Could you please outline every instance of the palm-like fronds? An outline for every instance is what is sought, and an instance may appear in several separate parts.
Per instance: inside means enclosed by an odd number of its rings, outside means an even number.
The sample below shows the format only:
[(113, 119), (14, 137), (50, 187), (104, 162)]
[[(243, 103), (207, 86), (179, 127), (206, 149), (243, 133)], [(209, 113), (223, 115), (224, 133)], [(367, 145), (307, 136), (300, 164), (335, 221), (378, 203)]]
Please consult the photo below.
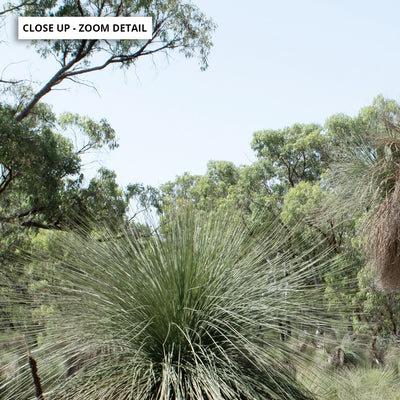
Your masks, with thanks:
[(336, 148), (335, 160), (332, 164), (329, 179), (331, 185), (341, 198), (342, 202), (341, 207), (348, 212), (361, 211), (372, 208), (378, 204), (390, 194), (398, 177), (398, 167), (400, 160), (400, 148), (393, 137), (387, 136), (369, 136), (365, 132), (354, 135), (350, 142), (346, 143)]
[[(47, 261), (49, 266), (59, 263), (56, 274), (49, 272), (46, 305), (53, 308), (46, 323), (46, 335), (32, 353), (37, 362), (46, 399), (91, 400), (152, 400), (312, 399), (312, 395), (298, 383), (287, 366), (293, 351), (279, 338), (284, 325), (294, 336), (314, 333), (316, 327), (329, 323), (323, 307), (323, 288), (310, 284), (318, 260), (305, 262), (291, 254), (286, 240), (278, 229), (273, 228), (254, 239), (234, 216), (208, 215), (185, 213), (167, 223), (163, 233), (144, 238), (132, 231), (125, 231), (121, 238), (107, 240), (83, 239), (81, 234), (63, 234), (60, 238), (60, 254)], [(34, 390), (25, 365), (20, 371), (0, 385), (5, 399), (30, 399)], [(321, 275), (325, 266), (319, 265)]]
[(339, 205), (334, 211), (345, 215), (352, 214), (364, 215), (365, 222), (362, 228), (367, 233), (366, 248), (372, 263), (376, 267), (380, 284), (387, 289), (400, 288), (400, 155), (400, 126), (397, 115), (400, 111), (393, 115), (387, 116), (383, 120), (376, 117), (372, 128), (367, 125), (363, 126), (366, 130), (355, 129), (351, 135), (339, 137), (341, 144), (336, 148), (336, 152), (329, 176), (331, 186), (337, 194), (339, 199)]

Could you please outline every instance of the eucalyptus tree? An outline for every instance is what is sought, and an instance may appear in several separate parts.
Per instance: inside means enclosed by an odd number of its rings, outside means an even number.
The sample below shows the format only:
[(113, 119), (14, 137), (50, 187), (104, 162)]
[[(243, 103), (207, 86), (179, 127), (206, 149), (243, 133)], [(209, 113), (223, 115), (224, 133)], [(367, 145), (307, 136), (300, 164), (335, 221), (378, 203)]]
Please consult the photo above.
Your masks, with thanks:
[[(82, 186), (83, 180), (80, 157), (86, 152), (104, 147), (113, 149), (117, 146), (115, 132), (104, 119), (99, 122), (74, 114), (65, 114), (56, 120), (49, 108), (40, 103), (44, 96), (64, 81), (79, 81), (80, 76), (104, 69), (112, 65), (127, 68), (134, 66), (143, 57), (152, 57), (158, 53), (169, 54), (174, 51), (182, 52), (186, 57), (199, 57), (201, 69), (207, 68), (212, 34), (216, 25), (191, 3), (178, 0), (138, 0), (118, 1), (112, 0), (96, 1), (92, 0), (50, 1), (31, 0), (6, 3), (0, 16), (10, 13), (27, 16), (67, 16), (126, 17), (139, 15), (153, 17), (153, 36), (147, 40), (44, 40), (31, 42), (35, 49), (45, 58), (52, 57), (58, 61), (59, 67), (50, 79), (37, 89), (25, 88), (23, 79), (13, 78), (0, 80), (5, 90), (10, 88), (17, 98), (13, 105), (9, 105), (10, 98), (5, 95), (2, 107), (2, 125), (0, 164), (1, 168), (0, 193), (2, 197), (13, 188), (13, 194), (21, 188), (20, 202), (27, 200), (29, 204), (19, 205), (6, 211), (2, 210), (2, 222), (19, 222), (29, 226), (59, 228), (66, 215), (66, 211), (78, 207), (80, 215), (86, 206)], [(119, 205), (109, 206), (120, 214), (128, 198), (134, 195), (144, 197), (138, 191), (139, 185), (133, 185), (124, 194), (118, 193)], [(89, 139), (78, 148), (72, 148), (72, 143), (62, 138), (60, 134), (75, 128), (79, 137)], [(40, 212), (43, 216), (47, 209), (52, 215), (49, 223), (44, 224), (35, 218)], [(102, 173), (100, 177), (115, 180), (115, 173)], [(154, 204), (156, 190), (151, 189), (148, 193)], [(67, 192), (59, 188), (68, 188)], [(91, 190), (85, 190), (87, 196)]]
[[(212, 46), (211, 35), (215, 28), (215, 24), (208, 18), (192, 3), (179, 0), (89, 0), (57, 1), (53, 0), (47, 1), (31, 0), (33, 1), (7, 3), (6, 10), (15, 11), (24, 16), (45, 16), (116, 17), (143, 16), (152, 17), (153, 28), (151, 38), (146, 40), (49, 40), (35, 41), (33, 45), (37, 51), (44, 57), (54, 57), (59, 64), (59, 68), (55, 70), (53, 76), (22, 103), (16, 116), (17, 121), (21, 121), (31, 112), (33, 108), (46, 94), (66, 80), (71, 81), (79, 81), (82, 76), (95, 71), (103, 70), (112, 65), (127, 68), (134, 66), (142, 57), (152, 57), (159, 53), (169, 54), (174, 51), (182, 52), (186, 57), (198, 57), (202, 69), (207, 68), (209, 52)], [(2, 82), (8, 84), (10, 80)]]
[[(115, 172), (103, 169), (86, 185), (82, 171), (82, 154), (103, 148), (113, 149), (117, 147), (115, 132), (106, 120), (97, 121), (83, 116), (68, 113), (56, 118), (49, 107), (41, 102), (46, 94), (66, 81), (80, 82), (80, 77), (114, 66), (125, 68), (133, 67), (143, 57), (151, 57), (161, 53), (168, 55), (175, 51), (183, 53), (187, 57), (199, 57), (201, 69), (206, 69), (211, 45), (211, 35), (216, 26), (193, 3), (177, 0), (111, 0), (97, 1), (91, 0), (55, 1), (28, 0), (7, 2), (0, 14), (7, 24), (7, 14), (14, 13), (25, 16), (69, 16), (124, 17), (140, 15), (152, 17), (153, 25), (152, 38), (147, 40), (121, 40), (111, 41), (89, 40), (56, 40), (38, 41), (30, 43), (43, 58), (54, 58), (59, 65), (50, 78), (36, 87), (26, 87), (26, 80), (20, 77), (1, 78), (0, 84), (4, 90), (0, 108), (0, 212), (2, 280), (6, 298), (14, 290), (26, 293), (26, 288), (30, 285), (27, 267), (20, 274), (14, 273), (21, 260), (19, 256), (22, 249), (29, 248), (33, 237), (30, 233), (39, 229), (62, 230), (95, 221), (107, 221), (116, 228), (126, 221), (126, 210), (131, 198), (137, 196), (141, 202), (147, 196), (156, 204), (156, 190), (143, 188), (138, 185), (132, 185), (125, 190), (118, 187)], [(12, 316), (4, 316), (3, 306), (0, 310), (1, 324), (15, 327)], [(82, 144), (74, 146), (73, 141), (65, 137), (72, 129)], [(16, 94), (16, 100), (12, 105), (10, 93)]]
[[(115, 186), (115, 175), (106, 174), (104, 171), (90, 183), (87, 189), (83, 190), (82, 157), (86, 152), (97, 150), (105, 147), (111, 150), (117, 147), (115, 132), (106, 120), (96, 121), (89, 118), (71, 114), (63, 114), (57, 119), (49, 107), (41, 103), (35, 107), (35, 112), (20, 122), (14, 119), (15, 108), (5, 105), (0, 105), (0, 223), (4, 225), (17, 224), (27, 228), (62, 229), (68, 226), (74, 213), (83, 217), (85, 208), (97, 208), (97, 218), (101, 216), (99, 205), (103, 203), (102, 216), (113, 209), (122, 218), (128, 203), (121, 192), (103, 190), (101, 195), (99, 187), (97, 193), (115, 204), (107, 207), (104, 202), (94, 196), (94, 184), (100, 180), (104, 183), (103, 189), (113, 181)], [(71, 130), (80, 135), (81, 141), (77, 146), (65, 135)], [(124, 203), (117, 206), (119, 196)], [(96, 201), (98, 206), (93, 205)]]
[[(95, 121), (89, 118), (66, 113), (56, 118), (49, 107), (43, 104), (36, 105), (35, 110), (20, 122), (14, 120), (15, 108), (0, 103), (0, 268), (0, 334), (9, 329), (16, 334), (20, 329), (21, 313), (31, 314), (32, 307), (21, 307), (28, 303), (32, 293), (28, 288), (35, 283), (29, 267), (21, 257), (22, 253), (32, 248), (38, 230), (65, 230), (82, 225), (89, 226), (96, 220), (107, 221), (116, 227), (126, 222), (126, 211), (130, 198), (136, 194), (121, 189), (117, 184), (115, 172), (102, 169), (86, 185), (82, 171), (82, 157), (86, 152), (99, 150), (104, 147), (111, 149), (117, 147), (115, 132), (105, 120)], [(19, 306), (7, 307), (8, 298), (13, 298), (17, 293), (25, 295)], [(72, 129), (81, 138), (80, 142), (75, 145), (66, 135)]]
[(270, 170), (274, 172), (273, 178), (277, 187), (281, 186), (285, 191), (289, 187), (293, 187), (301, 181), (311, 181), (318, 180), (321, 174), (327, 167), (327, 163), (329, 159), (327, 149), (327, 137), (323, 134), (321, 126), (316, 124), (296, 124), (279, 130), (266, 130), (255, 132), (251, 144), (252, 149), (255, 151), (258, 158), (263, 160), (270, 165)]
[(359, 307), (359, 312), (353, 322), (355, 332), (370, 336), (372, 358), (379, 362), (383, 362), (384, 350), (387, 344), (397, 340), (399, 333), (398, 321), (399, 317), (400, 259), (399, 249), (400, 239), (399, 213), (400, 145), (400, 131), (399, 126), (400, 106), (396, 101), (377, 96), (370, 106), (362, 108), (355, 117), (342, 114), (335, 115), (327, 120), (325, 128), (333, 143), (332, 152), (333, 161), (327, 179), (332, 192), (336, 194), (336, 205), (332, 204), (332, 210), (337, 216), (354, 222), (354, 233), (350, 238), (354, 255), (358, 253), (359, 261), (354, 267), (358, 275), (358, 292), (353, 301)]
[(218, 207), (226, 200), (234, 186), (236, 185), (239, 179), (239, 172), (240, 168), (236, 167), (233, 162), (223, 161), (209, 161), (207, 164), (207, 172), (202, 176), (185, 173), (181, 176), (177, 176), (175, 181), (165, 183), (161, 187), (161, 198), (165, 212), (170, 207), (174, 208), (190, 204), (198, 209), (209, 211)]

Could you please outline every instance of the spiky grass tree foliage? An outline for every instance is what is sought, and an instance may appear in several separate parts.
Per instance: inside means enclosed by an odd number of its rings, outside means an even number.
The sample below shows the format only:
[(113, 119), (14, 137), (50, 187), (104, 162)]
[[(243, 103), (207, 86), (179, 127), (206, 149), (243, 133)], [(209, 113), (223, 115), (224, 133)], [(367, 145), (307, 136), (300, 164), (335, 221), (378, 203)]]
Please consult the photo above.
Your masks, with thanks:
[[(45, 322), (46, 332), (31, 346), (32, 356), (37, 362), (45, 399), (70, 400), (194, 400), (313, 399), (312, 395), (296, 381), (290, 362), (292, 351), (280, 337), (285, 333), (294, 336), (314, 333), (317, 326), (328, 323), (323, 306), (323, 289), (312, 284), (316, 267), (322, 275), (324, 267), (316, 262), (305, 262), (291, 254), (287, 241), (278, 229), (271, 228), (263, 235), (249, 232), (234, 216), (200, 215), (188, 212), (167, 222), (162, 232), (145, 238), (137, 232), (127, 230), (117, 237), (107, 237), (107, 232), (102, 232), (101, 239), (74, 234), (59, 235), (60, 254), (48, 260), (45, 279), (48, 285), (43, 303), (51, 310)], [(2, 399), (33, 399), (34, 388), (21, 345), (21, 358), (15, 361), (21, 367), (1, 381)], [(35, 337), (38, 325), (27, 328), (27, 336)], [(0, 371), (4, 375), (8, 364)]]
[(340, 200), (339, 207), (334, 211), (342, 214), (363, 213), (365, 222), (362, 228), (367, 232), (366, 239), (366, 249), (372, 263), (376, 267), (379, 283), (386, 289), (400, 289), (400, 106), (395, 102), (378, 97), (372, 107), (362, 110), (359, 116), (350, 122), (346, 121), (348, 131), (340, 132), (340, 128), (333, 126), (333, 131), (337, 134), (340, 144), (336, 147), (335, 162), (331, 165), (330, 181)]

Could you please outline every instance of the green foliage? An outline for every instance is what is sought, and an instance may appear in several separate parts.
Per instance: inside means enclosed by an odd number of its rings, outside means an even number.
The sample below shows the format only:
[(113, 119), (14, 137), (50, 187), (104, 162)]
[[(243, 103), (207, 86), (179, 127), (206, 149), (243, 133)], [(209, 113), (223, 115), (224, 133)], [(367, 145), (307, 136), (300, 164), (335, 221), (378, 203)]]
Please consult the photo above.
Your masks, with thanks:
[[(70, 112), (57, 117), (31, 92), (32, 100), (14, 107), (0, 104), (0, 336), (0, 398), (26, 400), (33, 396), (32, 378), (26, 363), (26, 345), (36, 357), (47, 398), (68, 399), (242, 399), (308, 399), (314, 397), (288, 372), (293, 362), (304, 369), (303, 357), (297, 358), (290, 347), (304, 339), (315, 344), (315, 355), (329, 347), (315, 333), (316, 328), (332, 332), (336, 323), (343, 327), (335, 337), (329, 357), (336, 351), (355, 364), (360, 341), (369, 345), (371, 361), (382, 366), (388, 346), (397, 351), (400, 311), (398, 294), (380, 289), (370, 258), (378, 265), (382, 258), (391, 270), (398, 260), (400, 189), (399, 104), (379, 96), (356, 116), (335, 115), (327, 120), (325, 126), (296, 124), (284, 129), (255, 132), (252, 145), (258, 160), (247, 167), (224, 161), (209, 161), (205, 175), (184, 174), (158, 188), (136, 184), (120, 189), (115, 172), (103, 168), (85, 185), (80, 158), (87, 151), (118, 147), (114, 130), (104, 119), (98, 122)], [(160, 25), (156, 35), (168, 50), (179, 49), (189, 56), (199, 54), (205, 67), (213, 24), (193, 6), (179, 1), (147, 1), (116, 3), (107, 0), (102, 11), (130, 13), (137, 9), (153, 15)], [(398, 375), (390, 370), (331, 373), (340, 380), (326, 382), (331, 391), (323, 391), (302, 372), (300, 378), (313, 392), (334, 399), (346, 399), (348, 395), (368, 398), (367, 379), (382, 379), (382, 391), (388, 399), (397, 394), (385, 382), (398, 386)], [(54, 41), (35, 43), (44, 56), (62, 57), (77, 74), (95, 69), (89, 55), (106, 51), (98, 41)], [(38, 2), (24, 10), (33, 15), (90, 15), (99, 4), (88, 1)], [(127, 52), (138, 51), (152, 55), (154, 43), (127, 41), (113, 43), (109, 49), (110, 60), (127, 68), (137, 58), (121, 57)], [(134, 222), (135, 215), (152, 207), (160, 214), (160, 228)], [(141, 208), (128, 220), (127, 207), (132, 200)], [(49, 83), (45, 91), (68, 77), (68, 73)], [(76, 232), (43, 232), (73, 228)], [(27, 261), (26, 252), (37, 255)]]
[[(186, 57), (197, 57), (200, 61), (201, 70), (207, 69), (209, 52), (212, 46), (211, 36), (216, 27), (212, 20), (206, 17), (194, 4), (180, 0), (127, 0), (123, 1), (111, 0), (100, 1), (90, 0), (36, 1), (10, 2), (8, 9), (21, 15), (43, 17), (118, 17), (143, 16), (152, 18), (152, 38), (144, 40), (116, 40), (108, 41), (95, 39), (87, 40), (41, 40), (32, 42), (38, 52), (45, 58), (53, 56), (61, 66), (44, 85), (36, 91), (25, 92), (25, 99), (21, 104), (16, 118), (19, 122), (28, 116), (38, 102), (56, 86), (67, 80), (79, 81), (80, 75), (101, 70), (113, 65), (123, 68), (128, 68), (136, 64), (139, 59), (148, 56), (154, 57), (157, 53), (169, 54), (175, 51), (182, 53)], [(13, 80), (12, 86), (20, 86), (19, 80)]]
[[(64, 229), (74, 223), (90, 218), (103, 219), (109, 218), (122, 222), (130, 197), (117, 186), (115, 173), (102, 169), (84, 188), (81, 170), (81, 155), (90, 150), (96, 150), (106, 146), (110, 149), (117, 147), (114, 131), (105, 120), (98, 122), (73, 114), (63, 114), (58, 121), (47, 106), (39, 103), (33, 113), (20, 122), (15, 120), (15, 109), (6, 105), (0, 105), (0, 221), (4, 224), (19, 224), (28, 228)], [(75, 138), (82, 144), (76, 148), (71, 140), (65, 136), (67, 130), (73, 130)]]
[(212, 210), (219, 202), (227, 197), (231, 188), (238, 182), (238, 168), (233, 163), (224, 161), (210, 161), (207, 165), (207, 171), (205, 175), (199, 179), (194, 191), (198, 199), (198, 205), (200, 209)]
[(326, 187), (323, 180), (314, 182), (302, 181), (293, 188), (290, 188), (285, 195), (281, 213), (281, 217), (284, 222), (290, 226), (300, 224), (302, 230), (310, 235), (313, 240), (317, 241), (324, 241), (326, 246), (330, 247), (334, 253), (338, 254), (342, 252), (342, 247), (351, 245), (349, 238), (353, 237), (355, 233), (355, 222), (347, 215), (340, 214), (336, 212), (336, 208), (339, 201), (335, 192)]
[(139, 210), (137, 213), (143, 210), (150, 210), (151, 208), (155, 209), (158, 213), (162, 214), (162, 201), (160, 193), (160, 190), (149, 185), (145, 186), (142, 184), (129, 184), (126, 189), (126, 195), (129, 199), (133, 199), (136, 201), (136, 205)]
[[(64, 115), (59, 125), (49, 106), (38, 104), (30, 115), (19, 123), (15, 118), (15, 108), (1, 104), (0, 109), (0, 258), (1, 267), (0, 278), (0, 331), (8, 329), (17, 332), (24, 328), (26, 321), (33, 318), (40, 322), (41, 306), (36, 303), (43, 280), (38, 278), (22, 256), (24, 252), (36, 250), (37, 234), (40, 229), (53, 230), (62, 230), (82, 225), (88, 228), (96, 221), (107, 222), (116, 228), (126, 220), (125, 212), (132, 196), (118, 187), (115, 173), (102, 169), (85, 187), (81, 171), (81, 155), (86, 151), (104, 146), (111, 148), (116, 146), (114, 132), (106, 121), (96, 122), (89, 119), (72, 115)], [(77, 138), (82, 138), (83, 146), (76, 149), (71, 140), (63, 135), (67, 129), (78, 128), (81, 134), (75, 132)], [(10, 298), (19, 300), (10, 304)]]
[[(281, 341), (282, 321), (290, 321), (292, 336), (314, 335), (315, 327), (335, 324), (323, 307), (323, 286), (308, 286), (311, 265), (316, 264), (322, 273), (324, 265), (317, 260), (305, 261), (288, 251), (283, 231), (271, 226), (255, 239), (235, 215), (183, 212), (171, 219), (163, 229), (164, 234), (141, 239), (134, 231), (125, 231), (121, 237), (103, 241), (74, 234), (64, 234), (57, 244), (59, 248), (46, 263), (51, 269), (42, 268), (42, 274), (56, 278), (45, 291), (42, 300), (44, 305), (51, 305), (54, 312), (47, 315), (48, 334), (32, 352), (39, 364), (47, 397), (61, 399), (174, 399), (312, 399), (312, 395), (287, 372), (285, 365), (291, 359), (292, 351), (285, 341)], [(4, 393), (18, 394), (22, 400), (32, 392), (32, 382), (21, 379), (22, 372), (15, 372), (15, 377), (1, 386)], [(60, 266), (54, 276), (54, 263)]]
[(161, 186), (165, 210), (170, 206), (179, 205), (190, 204), (201, 210), (211, 210), (220, 206), (224, 203), (229, 194), (231, 189), (235, 186), (239, 178), (239, 169), (233, 163), (225, 161), (210, 161), (207, 165), (207, 170), (205, 176), (193, 176), (186, 173), (182, 177), (177, 177), (176, 181), (167, 183)]
[(302, 180), (309, 181), (318, 180), (322, 172), (327, 166), (327, 160), (326, 147), (328, 143), (328, 138), (322, 134), (322, 127), (315, 124), (306, 125), (300, 124), (296, 124), (292, 126), (281, 130), (268, 130), (256, 132), (251, 144), (252, 148), (260, 159), (264, 159), (270, 164), (274, 171), (274, 177), (276, 185), (282, 185), (285, 187), (293, 187)]
[(44, 219), (56, 223), (60, 201), (60, 194), (65, 185), (63, 178), (69, 175), (73, 175), (79, 172), (79, 158), (73, 150), (72, 143), (61, 135), (53, 132), (53, 121), (43, 120), (36, 115), (21, 122), (16, 122), (14, 118), (15, 110), (5, 105), (0, 105), (0, 166), (1, 170), (0, 193), (2, 200), (0, 204), (2, 222), (25, 218), (27, 225), (36, 214), (40, 213)]
[(214, 24), (202, 14), (195, 5), (177, 0), (131, 0), (122, 2), (113, 0), (108, 0), (100, 3), (93, 0), (76, 1), (72, 0), (60, 1), (41, 1), (29, 2), (24, 9), (24, 16), (55, 16), (59, 17), (74, 16), (98, 17), (103, 16), (121, 16), (126, 17), (139, 15), (153, 17), (153, 39), (148, 41), (132, 40), (117, 40), (107, 46), (99, 40), (92, 40), (90, 47), (84, 46), (84, 41), (74, 40), (64, 40), (42, 41), (36, 43), (39, 52), (43, 55), (53, 54), (58, 58), (62, 58), (65, 66), (72, 59), (78, 55), (83, 59), (86, 69), (92, 64), (90, 57), (97, 53), (111, 57), (122, 66), (126, 67), (132, 64), (134, 59), (130, 56), (140, 52), (144, 55), (153, 53), (159, 50), (172, 50), (177, 49), (187, 57), (198, 55), (200, 59), (202, 68), (207, 68), (207, 58), (211, 47), (210, 34), (215, 28)]
[(390, 400), (394, 400), (398, 399), (398, 395), (400, 388), (400, 378), (391, 368), (380, 369), (366, 368), (364, 369), (356, 369), (348, 370), (336, 377), (336, 380), (330, 380), (331, 385), (330, 390), (331, 395), (326, 398), (334, 400), (350, 400), (354, 399), (361, 400), (376, 400), (381, 399)]
[(116, 227), (124, 222), (126, 216), (126, 212), (131, 196), (129, 190), (125, 192), (119, 187), (116, 181), (117, 177), (115, 172), (104, 168), (98, 170), (98, 175), (91, 179), (87, 187), (79, 187), (78, 190), (66, 194), (72, 199), (71, 205), (69, 222), (74, 225), (86, 224), (91, 225), (94, 223), (107, 222)]
[[(289, 240), (288, 244), (293, 252), (311, 258), (322, 252), (332, 267), (328, 273), (322, 276), (315, 269), (312, 280), (316, 283), (325, 285), (325, 295), (330, 307), (341, 305), (356, 335), (364, 335), (369, 332), (372, 353), (378, 353), (374, 348), (375, 339), (384, 340), (390, 336), (397, 336), (397, 328), (392, 323), (398, 319), (399, 312), (388, 294), (374, 287), (374, 278), (371, 274), (364, 280), (357, 281), (357, 275), (363, 271), (368, 255), (363, 249), (366, 241), (365, 232), (366, 222), (373, 226), (376, 220), (371, 220), (371, 211), (394, 190), (398, 177), (398, 123), (400, 107), (396, 102), (380, 97), (376, 98), (371, 106), (363, 108), (355, 118), (339, 115), (328, 118), (323, 131), (319, 125), (295, 125), (289, 128), (256, 132), (252, 144), (258, 158), (256, 162), (248, 166), (234, 167), (223, 162), (210, 164), (205, 176), (192, 176), (187, 174), (164, 186), (162, 194), (163, 204), (176, 209), (188, 204), (208, 212), (221, 208), (240, 211), (243, 222), (253, 229), (270, 220), (278, 221), (287, 232)], [(228, 167), (231, 174), (215, 173)], [(395, 222), (397, 217), (389, 217)]]
[(175, 181), (166, 183), (161, 185), (162, 199), (164, 208), (174, 205), (179, 207), (179, 203), (188, 204), (197, 204), (199, 200), (195, 189), (194, 189), (201, 177), (197, 175), (191, 175), (186, 172), (181, 176), (177, 176)]
[(353, 213), (357, 217), (364, 217), (364, 229), (367, 233), (365, 243), (365, 253), (378, 271), (378, 279), (384, 288), (397, 290), (400, 286), (400, 258), (398, 250), (398, 245), (400, 226), (398, 218), (400, 203), (399, 167), (400, 153), (399, 119), (400, 115), (400, 106), (392, 100), (386, 100), (379, 95), (374, 101), (371, 107), (367, 107), (361, 110), (358, 116), (352, 119), (339, 116), (332, 118), (327, 124), (329, 134), (337, 140), (331, 172), (329, 178), (332, 187), (334, 187), (340, 198), (336, 213), (346, 214)]
[(350, 367), (334, 370), (328, 367), (324, 370), (318, 369), (315, 374), (316, 364), (324, 363), (317, 355), (313, 358), (308, 367), (301, 370), (299, 374), (299, 380), (306, 386), (315, 391), (318, 398), (326, 400), (396, 400), (399, 398), (400, 382), (400, 377), (398, 373), (397, 368), (389, 365), (382, 368), (375, 368), (367, 365), (355, 367)]
[(306, 181), (302, 181), (293, 188), (290, 189), (285, 196), (285, 201), (282, 210), (282, 216), (283, 220), (288, 222), (292, 220), (299, 221), (310, 217), (311, 215), (316, 213), (317, 209), (323, 205), (323, 201), (330, 194), (322, 189), (320, 185)]
[(98, 123), (87, 117), (77, 114), (67, 113), (63, 113), (57, 121), (63, 130), (76, 127), (80, 130), (82, 136), (87, 137), (89, 140), (76, 152), (79, 154), (83, 153), (90, 149), (99, 149), (105, 146), (112, 150), (118, 147), (118, 143), (116, 141), (115, 132), (113, 129), (105, 119), (103, 119)]
[(366, 265), (358, 274), (359, 285), (360, 289), (355, 300), (361, 305), (361, 309), (358, 315), (360, 317), (354, 320), (354, 326), (360, 333), (370, 335), (376, 340), (376, 338), (385, 339), (386, 343), (382, 348), (382, 342), (375, 344), (373, 350), (377, 352), (377, 357), (381, 355), (387, 346), (388, 342), (395, 341), (400, 333), (399, 321), (398, 317), (400, 314), (400, 297), (398, 294), (384, 291), (377, 285), (376, 272), (370, 265)]
[(387, 100), (379, 95), (373, 102), (371, 106), (363, 108), (356, 117), (352, 118), (344, 115), (336, 115), (327, 120), (325, 127), (334, 144), (332, 153), (333, 159), (330, 177), (331, 185), (339, 192), (347, 207), (350, 211), (358, 210), (363, 211), (372, 207), (383, 200), (393, 189), (398, 174), (397, 169), (399, 155), (398, 140), (399, 135), (397, 126), (400, 115), (400, 105), (393, 100)]
[(162, 186), (162, 196), (166, 205), (177, 205), (183, 202), (187, 202), (202, 210), (211, 210), (219, 207), (230, 208), (241, 208), (245, 214), (267, 215), (278, 217), (281, 211), (283, 196), (287, 190), (302, 181), (317, 181), (327, 166), (328, 155), (326, 147), (329, 143), (329, 138), (321, 132), (322, 128), (318, 124), (304, 125), (297, 124), (283, 130), (255, 132), (252, 147), (259, 159), (251, 165), (238, 167), (229, 162), (223, 161), (212, 161), (208, 163), (206, 172), (204, 176), (193, 176), (186, 174)]

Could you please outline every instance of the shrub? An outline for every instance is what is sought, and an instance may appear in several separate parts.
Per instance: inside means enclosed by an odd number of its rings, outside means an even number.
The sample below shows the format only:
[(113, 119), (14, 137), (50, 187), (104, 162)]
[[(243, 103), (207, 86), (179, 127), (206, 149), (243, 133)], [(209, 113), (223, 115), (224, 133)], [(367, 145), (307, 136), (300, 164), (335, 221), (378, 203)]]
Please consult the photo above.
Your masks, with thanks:
[[(69, 233), (57, 237), (59, 248), (45, 264), (49, 266), (47, 295), (42, 297), (50, 313), (46, 322), (46, 334), (31, 354), (38, 362), (38, 372), (41, 377), (46, 399), (178, 400), (283, 399), (312, 399), (313, 395), (296, 381), (293, 372), (279, 365), (289, 365), (292, 352), (284, 338), (288, 336), (313, 335), (316, 327), (330, 324), (323, 303), (323, 286), (315, 286), (313, 278), (316, 270), (323, 275), (324, 265), (316, 260), (307, 262), (291, 253), (288, 237), (273, 225), (262, 232), (252, 232), (233, 215), (209, 215), (184, 212), (165, 223), (162, 230), (144, 238), (140, 230), (126, 229), (118, 236), (105, 230), (99, 230), (96, 235)], [(31, 380), (19, 380), (18, 375), (0, 387), (8, 400), (17, 392), (18, 399), (28, 398), (35, 392)], [(54, 264), (59, 264), (55, 274)]]

